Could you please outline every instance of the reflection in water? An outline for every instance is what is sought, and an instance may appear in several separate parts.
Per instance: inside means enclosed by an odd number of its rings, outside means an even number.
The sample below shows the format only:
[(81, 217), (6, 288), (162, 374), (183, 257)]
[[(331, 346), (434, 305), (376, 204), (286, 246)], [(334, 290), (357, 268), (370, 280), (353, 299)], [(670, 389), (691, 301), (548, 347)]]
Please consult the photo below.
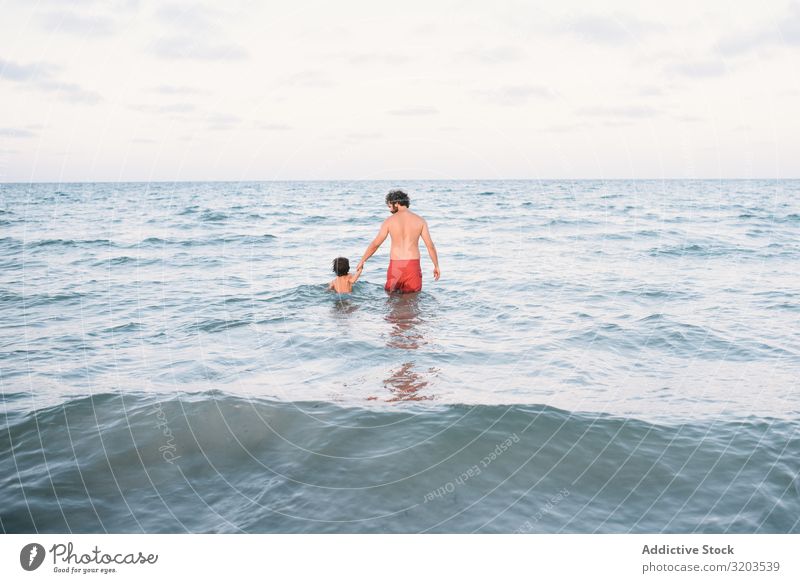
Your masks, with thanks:
[[(405, 350), (415, 350), (427, 343), (420, 326), (426, 324), (423, 320), (421, 303), (425, 299), (418, 293), (411, 294), (390, 294), (387, 300), (388, 311), (385, 319), (390, 325), (389, 336), (387, 340), (387, 347)], [(391, 370), (389, 377), (384, 380), (384, 385), (392, 395), (387, 402), (434, 399), (433, 395), (424, 395), (420, 393), (429, 385), (428, 377), (431, 373), (435, 374), (438, 370), (433, 368), (424, 371), (420, 370), (413, 361), (406, 361), (401, 365)]]
[(412, 294), (391, 294), (387, 299), (388, 312), (385, 319), (391, 325), (387, 347), (413, 350), (426, 343), (424, 336), (417, 326), (422, 323), (419, 292)]
[(347, 296), (339, 296), (332, 306), (332, 313), (334, 317), (349, 316), (359, 309), (357, 304), (353, 303)]
[[(406, 362), (396, 369), (392, 370), (390, 377), (384, 380), (384, 386), (392, 393), (392, 397), (386, 400), (388, 402), (405, 401), (417, 401), (434, 399), (433, 395), (423, 395), (419, 392), (428, 386), (428, 381), (424, 375), (419, 372), (414, 372), (414, 363), (410, 362)], [(436, 369), (428, 369), (429, 373), (437, 373)]]

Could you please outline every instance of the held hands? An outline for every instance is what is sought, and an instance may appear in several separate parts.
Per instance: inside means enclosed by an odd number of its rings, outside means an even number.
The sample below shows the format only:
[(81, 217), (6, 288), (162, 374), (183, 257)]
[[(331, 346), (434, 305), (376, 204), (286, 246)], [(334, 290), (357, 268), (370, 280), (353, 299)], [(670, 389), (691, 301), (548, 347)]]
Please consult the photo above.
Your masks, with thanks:
[(438, 266), (434, 268), (433, 272), (435, 281), (438, 281), (440, 277), (440, 271)]

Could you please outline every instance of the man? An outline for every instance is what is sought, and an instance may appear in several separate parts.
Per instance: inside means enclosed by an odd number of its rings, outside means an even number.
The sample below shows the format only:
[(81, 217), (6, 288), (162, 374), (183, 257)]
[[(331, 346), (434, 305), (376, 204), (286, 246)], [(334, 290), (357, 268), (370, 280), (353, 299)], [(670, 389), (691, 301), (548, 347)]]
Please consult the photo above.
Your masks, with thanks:
[(384, 221), (377, 236), (369, 245), (357, 267), (357, 271), (362, 268), (367, 260), (377, 251), (388, 235), (391, 236), (390, 262), (387, 271), (387, 280), (385, 286), (387, 292), (397, 291), (406, 293), (419, 292), (422, 288), (422, 276), (420, 265), (419, 238), (423, 239), (434, 266), (434, 279), (438, 281), (440, 274), (437, 252), (429, 233), (426, 221), (409, 210), (410, 201), (408, 195), (400, 190), (391, 190), (386, 197), (386, 203), (392, 215)]

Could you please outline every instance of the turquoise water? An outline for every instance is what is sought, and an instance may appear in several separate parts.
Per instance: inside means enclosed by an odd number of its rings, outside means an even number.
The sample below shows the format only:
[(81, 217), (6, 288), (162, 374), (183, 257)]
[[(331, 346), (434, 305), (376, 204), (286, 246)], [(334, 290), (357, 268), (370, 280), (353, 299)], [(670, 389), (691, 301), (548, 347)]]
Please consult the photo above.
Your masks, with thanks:
[[(412, 181), (404, 183), (358, 182), (0, 185), (0, 529), (9, 532), (800, 532), (800, 336), (796, 324), (800, 306), (800, 181)], [(435, 283), (423, 248), (423, 293), (389, 297), (383, 290), (389, 243), (370, 260), (351, 297), (325, 292), (332, 257), (344, 254), (355, 264), (386, 214), (384, 192), (399, 185), (411, 192), (412, 208), (427, 219), (441, 258), (442, 279)]]

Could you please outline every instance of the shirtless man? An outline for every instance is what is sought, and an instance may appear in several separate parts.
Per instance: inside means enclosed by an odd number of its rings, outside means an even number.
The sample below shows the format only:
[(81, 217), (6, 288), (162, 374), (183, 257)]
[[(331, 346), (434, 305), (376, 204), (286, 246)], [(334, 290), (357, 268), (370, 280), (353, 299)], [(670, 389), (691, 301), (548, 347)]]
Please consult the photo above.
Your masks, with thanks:
[(362, 268), (367, 260), (377, 251), (388, 235), (391, 236), (390, 264), (387, 271), (386, 292), (419, 292), (422, 288), (422, 275), (420, 265), (419, 238), (423, 239), (434, 266), (434, 279), (438, 281), (440, 274), (437, 252), (429, 233), (426, 221), (409, 210), (410, 201), (408, 195), (400, 190), (393, 190), (386, 195), (386, 203), (392, 215), (384, 221), (377, 236), (369, 245), (357, 267), (357, 271)]

